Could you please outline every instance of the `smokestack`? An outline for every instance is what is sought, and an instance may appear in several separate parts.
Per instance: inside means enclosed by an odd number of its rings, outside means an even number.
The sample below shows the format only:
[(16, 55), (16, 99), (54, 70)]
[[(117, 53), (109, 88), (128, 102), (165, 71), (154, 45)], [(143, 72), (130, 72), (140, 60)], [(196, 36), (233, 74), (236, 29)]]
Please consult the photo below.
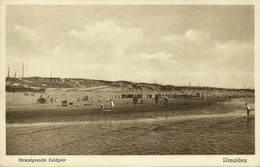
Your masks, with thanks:
[(24, 63), (23, 61), (22, 68), (22, 78), (24, 78)]
[(10, 68), (8, 66), (8, 74), (7, 78), (11, 77), (10, 76)]

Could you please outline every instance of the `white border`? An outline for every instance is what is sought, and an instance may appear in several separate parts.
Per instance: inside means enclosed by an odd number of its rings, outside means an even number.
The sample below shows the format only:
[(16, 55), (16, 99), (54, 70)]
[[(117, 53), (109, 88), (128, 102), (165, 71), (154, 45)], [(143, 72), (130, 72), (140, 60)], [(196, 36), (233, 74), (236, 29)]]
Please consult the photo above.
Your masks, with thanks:
[[(260, 129), (259, 125), (260, 117), (258, 113), (260, 106), (259, 100), (260, 96), (259, 88), (260, 84), (260, 63), (260, 52), (259, 48), (260, 44), (259, 40), (260, 38), (260, 31), (259, 27), (260, 23), (260, 1), (252, 0), (186, 0), (182, 1), (172, 0), (165, 0), (161, 1), (157, 0), (125, 0), (121, 1), (115, 0), (108, 1), (98, 0), (90, 0), (86, 1), (80, 0), (47, 0), (43, 1), (39, 0), (11, 0), (7, 1), (0, 1), (0, 42), (0, 87), (0, 166), (260, 166), (260, 146), (259, 141), (260, 133)], [(143, 4), (152, 5), (167, 4), (186, 5), (186, 4), (195, 5), (255, 5), (255, 94), (256, 98), (255, 111), (255, 118), (256, 126), (255, 130), (256, 134), (255, 138), (256, 144), (255, 155), (211, 155), (184, 155), (162, 156), (154, 156), (150, 155), (144, 156), (6, 156), (5, 153), (6, 148), (5, 141), (5, 125), (5, 70), (5, 5), (26, 5), (30, 5), (34, 4), (45, 5), (67, 5), (80, 4), (78, 5), (102, 4), (113, 5), (111, 4), (130, 5), (128, 4), (134, 5)], [(18, 158), (67, 158), (66, 163), (18, 163)], [(241, 163), (223, 163), (223, 157), (234, 158), (240, 157), (242, 158), (246, 158), (248, 162), (247, 164)]]

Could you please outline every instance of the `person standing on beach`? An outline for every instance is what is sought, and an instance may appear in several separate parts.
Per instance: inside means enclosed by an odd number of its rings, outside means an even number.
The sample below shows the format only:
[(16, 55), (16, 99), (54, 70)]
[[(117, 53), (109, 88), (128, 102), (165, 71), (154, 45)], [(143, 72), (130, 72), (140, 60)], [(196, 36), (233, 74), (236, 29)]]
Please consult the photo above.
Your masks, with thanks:
[(157, 106), (157, 104), (159, 100), (159, 97), (156, 93), (155, 98), (155, 103)]
[(102, 111), (106, 108), (105, 107), (102, 103), (101, 106), (100, 110)]
[(110, 102), (110, 100), (108, 96), (106, 99), (107, 102)]
[(165, 106), (168, 106), (168, 96), (165, 96), (164, 98), (165, 102)]
[(98, 103), (102, 101), (102, 96), (100, 96), (102, 95), (98, 96)]
[(249, 119), (250, 115), (251, 107), (247, 104), (249, 103), (245, 103), (245, 105), (247, 113), (247, 116)]
[(113, 101), (111, 99), (110, 102), (111, 109), (112, 111), (115, 106)]
[(137, 105), (137, 103), (138, 99), (136, 95), (134, 95), (133, 100), (133, 104)]

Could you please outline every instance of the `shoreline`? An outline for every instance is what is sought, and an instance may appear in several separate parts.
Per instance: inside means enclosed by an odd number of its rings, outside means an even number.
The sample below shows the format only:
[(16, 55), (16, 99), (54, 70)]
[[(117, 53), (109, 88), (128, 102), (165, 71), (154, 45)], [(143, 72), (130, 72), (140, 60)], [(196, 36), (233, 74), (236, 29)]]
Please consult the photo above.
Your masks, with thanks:
[[(112, 120), (104, 121), (106, 120), (92, 121), (82, 121), (62, 122), (48, 122), (28, 123), (8, 123), (6, 124), (6, 128), (24, 127), (39, 126), (48, 126), (67, 125), (77, 125), (88, 124), (95, 123), (93, 124), (104, 123), (132, 123), (145, 122), (149, 122), (166, 121), (164, 122), (171, 121), (181, 121), (203, 119), (212, 118), (231, 117), (246, 117), (244, 113), (240, 112), (235, 112), (237, 113), (232, 113), (216, 114), (212, 114), (194, 115), (184, 116), (180, 115), (175, 117), (158, 117), (146, 118), (142, 118), (126, 120)], [(253, 119), (254, 117), (254, 115), (250, 115), (252, 116)]]

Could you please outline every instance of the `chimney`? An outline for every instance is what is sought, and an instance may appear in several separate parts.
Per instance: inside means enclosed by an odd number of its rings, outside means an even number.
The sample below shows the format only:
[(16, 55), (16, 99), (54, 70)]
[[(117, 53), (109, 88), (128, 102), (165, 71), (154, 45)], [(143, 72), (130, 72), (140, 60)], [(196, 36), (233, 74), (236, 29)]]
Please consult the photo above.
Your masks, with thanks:
[(24, 63), (23, 61), (22, 68), (22, 78), (24, 78)]
[(8, 74), (7, 78), (11, 77), (10, 76), (10, 68), (8, 66)]

